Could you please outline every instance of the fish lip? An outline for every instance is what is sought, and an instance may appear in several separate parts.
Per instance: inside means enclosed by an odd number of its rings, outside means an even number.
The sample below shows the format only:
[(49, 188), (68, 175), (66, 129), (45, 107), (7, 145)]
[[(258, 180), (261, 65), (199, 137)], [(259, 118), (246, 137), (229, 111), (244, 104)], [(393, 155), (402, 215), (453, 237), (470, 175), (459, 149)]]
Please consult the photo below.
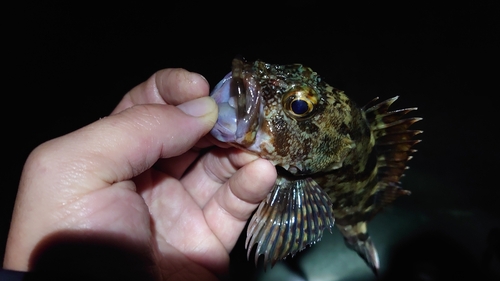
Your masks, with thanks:
[(212, 130), (211, 129), (211, 134), (218, 140), (224, 142), (233, 141), (235, 135), (237, 122), (234, 107), (234, 100), (231, 99), (229, 85), (230, 87), (230, 81), (232, 78), (232, 72), (230, 72), (216, 85), (210, 95), (215, 101), (218, 106), (218, 118)]
[(240, 59), (234, 59), (233, 64), (232, 71), (225, 76), (216, 86), (211, 94), (219, 108), (219, 112), (218, 119), (211, 133), (217, 140), (224, 142), (229, 142), (247, 146), (255, 141), (256, 133), (260, 125), (261, 99), (261, 95), (260, 86), (254, 75), (252, 68), (244, 61)]

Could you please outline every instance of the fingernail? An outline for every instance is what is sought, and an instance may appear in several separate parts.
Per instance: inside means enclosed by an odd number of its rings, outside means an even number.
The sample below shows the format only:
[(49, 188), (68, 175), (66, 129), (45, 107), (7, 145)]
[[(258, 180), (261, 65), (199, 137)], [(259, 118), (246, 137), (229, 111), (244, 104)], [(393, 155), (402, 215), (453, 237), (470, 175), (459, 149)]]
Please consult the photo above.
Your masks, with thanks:
[(196, 73), (197, 74), (205, 81), (208, 83), (208, 81), (203, 75)]
[(210, 97), (203, 97), (201, 98), (195, 99), (177, 106), (179, 109), (185, 113), (194, 117), (201, 117), (206, 115), (218, 109), (217, 108), (215, 101)]

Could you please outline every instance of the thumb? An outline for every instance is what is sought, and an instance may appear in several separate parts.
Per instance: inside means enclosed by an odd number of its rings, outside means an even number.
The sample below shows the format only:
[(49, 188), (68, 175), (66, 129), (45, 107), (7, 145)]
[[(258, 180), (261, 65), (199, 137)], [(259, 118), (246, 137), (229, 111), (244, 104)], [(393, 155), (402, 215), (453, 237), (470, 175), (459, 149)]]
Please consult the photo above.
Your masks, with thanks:
[[(136, 176), (152, 166), (159, 158), (168, 158), (180, 155), (192, 148), (199, 140), (211, 130), (217, 119), (217, 105), (211, 97), (201, 97), (176, 106), (158, 104), (135, 106), (116, 115), (123, 120), (111, 142), (107, 145), (109, 149), (105, 158), (113, 160), (113, 163), (107, 163), (95, 170), (112, 167), (118, 169), (109, 175), (122, 175), (122, 178), (108, 179), (112, 182), (123, 180)], [(117, 134), (124, 137), (116, 137)], [(112, 115), (109, 119), (116, 116)]]
[[(101, 119), (74, 132), (52, 140), (41, 145), (30, 154), (24, 174), (39, 174), (39, 183), (45, 182), (46, 186), (54, 185), (54, 175), (68, 174), (73, 175), (64, 181), (64, 185), (71, 186), (71, 190), (80, 194), (95, 189), (105, 187), (110, 184), (130, 179), (138, 175), (149, 168), (159, 159), (181, 155), (195, 145), (201, 137), (208, 133), (215, 123), (217, 116), (217, 107), (214, 101), (209, 97), (202, 97), (176, 106), (161, 104), (136, 105), (118, 113)], [(42, 170), (46, 172), (36, 172)]]
[(176, 107), (185, 113), (194, 117), (199, 117), (210, 126), (210, 129), (214, 125), (217, 119), (217, 106), (214, 100), (210, 97), (204, 97), (195, 99), (179, 105)]

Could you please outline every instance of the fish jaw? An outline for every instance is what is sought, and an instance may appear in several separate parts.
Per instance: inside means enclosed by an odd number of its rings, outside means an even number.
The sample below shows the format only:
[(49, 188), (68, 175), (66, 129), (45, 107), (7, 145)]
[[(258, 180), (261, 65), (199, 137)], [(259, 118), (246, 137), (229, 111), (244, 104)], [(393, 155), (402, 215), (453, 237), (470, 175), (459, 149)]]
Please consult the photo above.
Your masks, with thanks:
[(259, 84), (254, 77), (252, 71), (244, 70), (244, 62), (236, 58), (233, 62), (233, 70), (224, 77), (215, 87), (211, 94), (219, 108), (218, 119), (211, 133), (218, 141), (236, 144), (251, 149), (251, 145), (256, 141), (260, 125), (260, 117), (262, 110), (261, 93)]
[(238, 122), (237, 121), (237, 116), (236, 99), (230, 95), (230, 82), (232, 78), (231, 71), (216, 85), (214, 89), (210, 95), (215, 101), (218, 106), (218, 118), (216, 123), (210, 133), (218, 140), (222, 142), (233, 142), (237, 140), (236, 134)]

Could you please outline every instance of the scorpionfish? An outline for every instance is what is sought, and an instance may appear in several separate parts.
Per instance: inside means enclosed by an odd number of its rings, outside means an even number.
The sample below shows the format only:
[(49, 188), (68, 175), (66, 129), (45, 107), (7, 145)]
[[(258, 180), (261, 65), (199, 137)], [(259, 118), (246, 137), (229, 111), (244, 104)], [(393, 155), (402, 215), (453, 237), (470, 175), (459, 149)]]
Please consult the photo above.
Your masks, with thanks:
[(247, 228), (246, 246), (249, 256), (256, 244), (255, 263), (264, 254), (264, 266), (275, 263), (319, 241), (325, 228), (332, 231), (334, 224), (344, 237), (346, 245), (357, 252), (376, 274), (380, 268), (377, 251), (367, 231), (367, 222), (386, 206), (399, 196), (411, 193), (401, 188), (399, 181), (407, 167), (407, 162), (416, 150), (412, 148), (419, 140), (412, 139), (421, 130), (409, 130), (410, 126), (422, 118), (404, 116), (418, 108), (411, 108), (389, 111), (389, 107), (398, 97), (394, 97), (381, 102), (376, 98), (363, 107), (359, 107), (341, 91), (329, 85), (313, 70), (300, 64), (276, 65), (260, 61), (250, 62), (237, 57), (232, 63), (232, 70), (214, 88), (211, 94), (219, 107), (218, 120), (210, 133), (218, 140), (232, 145), (271, 161), (276, 167), (278, 175), (273, 189), (261, 203), (251, 219)]

